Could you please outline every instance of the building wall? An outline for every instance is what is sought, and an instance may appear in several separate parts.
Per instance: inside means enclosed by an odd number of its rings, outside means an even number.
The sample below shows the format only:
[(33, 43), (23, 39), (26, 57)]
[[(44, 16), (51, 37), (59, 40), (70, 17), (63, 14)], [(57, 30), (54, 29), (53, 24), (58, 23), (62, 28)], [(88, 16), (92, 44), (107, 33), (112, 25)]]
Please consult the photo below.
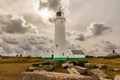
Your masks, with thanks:
[(53, 50), (49, 49), (45, 49), (44, 51), (43, 49), (43, 53), (42, 57), (45, 58), (51, 58), (53, 56), (51, 55), (55, 55), (54, 54)]
[(73, 54), (71, 50), (69, 51), (68, 52), (68, 60), (85, 60), (85, 55), (83, 54)]
[(85, 58), (85, 55), (71, 55), (68, 57), (73, 58)]

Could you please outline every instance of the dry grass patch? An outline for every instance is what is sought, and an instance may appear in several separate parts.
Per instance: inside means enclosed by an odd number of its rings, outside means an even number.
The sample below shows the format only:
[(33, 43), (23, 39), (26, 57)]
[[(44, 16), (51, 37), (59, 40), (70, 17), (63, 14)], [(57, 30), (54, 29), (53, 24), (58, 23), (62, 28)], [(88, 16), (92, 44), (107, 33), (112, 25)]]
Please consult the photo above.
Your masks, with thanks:
[(18, 78), (21, 72), (26, 70), (29, 66), (31, 66), (32, 63), (20, 63), (22, 64), (18, 63), (10, 63), (12, 64), (8, 63), (6, 64), (0, 64), (0, 80), (18, 80)]
[[(101, 63), (105, 64), (109, 67), (116, 67), (120, 68), (120, 58), (109, 59), (99, 58), (90, 58), (86, 60), (90, 63)], [(106, 71), (108, 70), (104, 69), (102, 70), (110, 77), (108, 78), (114, 79), (115, 75), (120, 75), (120, 72)]]
[(28, 58), (30, 59), (24, 58), (14, 58), (12, 59), (0, 59), (0, 80), (18, 80), (20, 73), (24, 71), (30, 66), (34, 63), (38, 62), (42, 62), (44, 60), (37, 58)]

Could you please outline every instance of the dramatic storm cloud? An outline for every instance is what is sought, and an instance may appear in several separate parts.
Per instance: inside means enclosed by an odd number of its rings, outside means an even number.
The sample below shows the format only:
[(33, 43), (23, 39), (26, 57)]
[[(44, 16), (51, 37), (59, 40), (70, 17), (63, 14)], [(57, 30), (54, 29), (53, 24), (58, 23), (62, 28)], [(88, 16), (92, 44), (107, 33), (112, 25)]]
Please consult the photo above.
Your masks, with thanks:
[(86, 53), (90, 54), (94, 53), (94, 55), (103, 55), (111, 52), (112, 48), (113, 49), (117, 50), (118, 54), (120, 52), (119, 48), (120, 40), (119, 33), (120, 35), (120, 4), (119, 6), (120, 0), (68, 0), (0, 0), (0, 55), (15, 55), (19, 54), (36, 56), (37, 55), (39, 56), (43, 54), (42, 50), (50, 48), (50, 49), (54, 47), (54, 20), (56, 12), (59, 7), (63, 7), (64, 13), (66, 20), (66, 27), (67, 47), (70, 49), (84, 49)]
[(40, 10), (42, 8), (46, 8), (47, 7), (52, 10), (56, 11), (61, 5), (61, 0), (40, 0)]
[(8, 37), (4, 37), (2, 38), (5, 43), (12, 44), (18, 44), (18, 40), (15, 38), (7, 36)]
[(31, 24), (27, 24), (24, 19), (25, 18), (17, 16), (9, 15), (0, 15), (0, 29), (2, 34), (2, 32), (11, 33), (22, 33), (31, 32), (35, 32), (36, 34), (37, 30), (37, 27)]
[(42, 51), (46, 48), (51, 48), (53, 46), (53, 42), (50, 38), (46, 37), (43, 35), (38, 35), (40, 36), (33, 34), (35, 35), (31, 34), (31, 35), (29, 34), (21, 35), (14, 37), (13, 36), (4, 34), (4, 36), (0, 36), (3, 38), (0, 40), (0, 47), (1, 51), (0, 54), (3, 54), (4, 52), (4, 55), (13, 54), (13, 53), (17, 55), (18, 54), (29, 55), (36, 56), (34, 55), (39, 55), (41, 54), (41, 50)]
[(107, 53), (112, 53), (113, 49), (114, 50), (118, 51), (120, 48), (120, 46), (109, 41), (101, 41), (101, 42), (103, 45), (103, 51)]
[(104, 25), (106, 24), (98, 23), (91, 23), (89, 27), (88, 25), (86, 32), (83, 33), (85, 34), (79, 33), (81, 34), (77, 34), (76, 40), (85, 41), (86, 39), (93, 38), (99, 36), (104, 35), (108, 33), (112, 32), (111, 27)]
[(63, 9), (66, 14), (64, 15), (68, 15), (69, 13), (68, 7), (69, 5), (69, 0), (39, 0), (38, 3), (39, 1), (39, 6), (38, 4), (40, 14), (42, 18), (43, 23), (44, 22), (48, 21), (49, 24), (49, 22), (52, 23), (54, 21), (55, 13), (58, 9), (58, 8), (63, 7)]
[(105, 25), (106, 24), (98, 23), (91, 23), (91, 25), (87, 28), (88, 32), (87, 31), (88, 36), (98, 36), (108, 32), (111, 32), (111, 28), (110, 27)]
[(79, 34), (76, 39), (76, 40), (85, 41), (86, 37), (82, 34)]
[(113, 43), (113, 42), (101, 40), (100, 43), (93, 44), (93, 46), (92, 50), (88, 51), (89, 53), (89, 55), (100, 56), (104, 56), (112, 53), (114, 49), (115, 51), (115, 52), (119, 54), (120, 50), (120, 45)]

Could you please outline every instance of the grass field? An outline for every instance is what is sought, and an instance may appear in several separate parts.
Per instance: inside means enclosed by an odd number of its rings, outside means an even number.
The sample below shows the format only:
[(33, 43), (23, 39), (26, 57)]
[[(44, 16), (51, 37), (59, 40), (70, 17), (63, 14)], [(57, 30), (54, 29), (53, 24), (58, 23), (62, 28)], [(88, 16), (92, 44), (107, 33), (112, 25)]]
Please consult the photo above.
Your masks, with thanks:
[(19, 78), (20, 73), (23, 71), (24, 71), (30, 66), (34, 63), (40, 62), (44, 61), (42, 59), (34, 58), (29, 58), (31, 59), (27, 58), (29, 59), (25, 58), (20, 58), (22, 59), (17, 58), (15, 59), (1, 59), (0, 62), (0, 80), (18, 80)]
[[(96, 58), (90, 58), (86, 60), (91, 63), (101, 63), (105, 64), (110, 67), (119, 67), (120, 69), (120, 58), (110, 59)], [(104, 69), (103, 70), (107, 75), (108, 73), (109, 78), (114, 79), (115, 74), (116, 75), (120, 75), (120, 72), (106, 71), (108, 70)]]
[(27, 67), (31, 65), (31, 63), (8, 63), (4, 64), (0, 64), (0, 80), (18, 80), (18, 77), (21, 72), (26, 70)]
[(90, 58), (86, 60), (91, 63), (101, 63), (109, 65), (107, 66), (116, 67), (120, 67), (120, 58), (110, 59), (97, 58)]
[[(44, 60), (36, 58), (29, 58), (31, 59), (27, 58), (29, 59), (1, 59), (0, 62), (0, 80), (18, 80), (19, 78), (20, 73), (23, 71), (24, 71), (30, 66), (34, 63), (43, 62)], [(93, 63), (103, 63), (108, 65), (109, 66), (116, 67), (120, 67), (120, 59), (107, 59), (99, 58), (96, 58), (92, 59), (87, 59), (88, 62)], [(115, 76), (113, 75), (120, 74), (120, 72), (106, 72), (106, 70), (102, 70), (104, 71), (108, 74), (110, 78), (112, 78)]]

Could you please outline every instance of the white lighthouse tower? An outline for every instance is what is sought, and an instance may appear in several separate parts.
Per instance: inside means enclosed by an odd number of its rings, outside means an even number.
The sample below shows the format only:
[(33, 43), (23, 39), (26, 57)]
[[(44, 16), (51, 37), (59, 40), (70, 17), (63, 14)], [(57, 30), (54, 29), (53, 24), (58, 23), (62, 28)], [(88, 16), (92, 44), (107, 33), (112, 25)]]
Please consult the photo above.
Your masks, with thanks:
[(83, 51), (81, 50), (75, 50), (67, 49), (66, 46), (66, 37), (65, 26), (66, 18), (65, 20), (63, 9), (60, 7), (56, 13), (56, 16), (54, 20), (55, 24), (55, 35), (54, 46), (54, 50), (50, 51), (52, 50), (48, 49), (44, 51), (44, 55), (41, 56), (45, 59), (60, 60), (85, 60), (85, 55)]
[(66, 41), (65, 30), (65, 26), (66, 18), (65, 20), (63, 9), (60, 7), (56, 13), (56, 18), (54, 19), (55, 25), (55, 38), (54, 51), (54, 58), (52, 59), (57, 60), (66, 60), (67, 59), (66, 48)]

